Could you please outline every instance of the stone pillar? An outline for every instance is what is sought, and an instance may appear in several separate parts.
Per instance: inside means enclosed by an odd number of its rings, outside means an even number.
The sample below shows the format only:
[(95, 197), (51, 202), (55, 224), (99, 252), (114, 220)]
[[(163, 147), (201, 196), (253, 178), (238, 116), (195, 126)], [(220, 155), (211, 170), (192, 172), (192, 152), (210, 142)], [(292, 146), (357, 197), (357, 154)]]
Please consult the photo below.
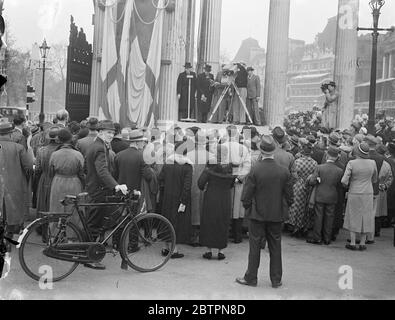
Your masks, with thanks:
[(101, 93), (102, 89), (101, 70), (101, 66), (102, 52), (104, 20), (105, 8), (100, 1), (94, 0), (94, 11), (95, 13), (93, 19), (94, 29), (93, 50), (92, 73), (91, 86), (90, 109), (90, 116), (94, 116), (96, 117), (100, 114), (98, 109), (101, 104)]
[(387, 67), (386, 61), (387, 63), (386, 55), (384, 55), (383, 58), (383, 68), (382, 75), (382, 79), (385, 79), (386, 77), (386, 69), (387, 71), (386, 67)]
[(209, 64), (213, 67), (212, 71), (214, 75), (219, 71), (220, 57), (221, 20), (222, 8), (222, 0), (201, 0), (201, 6), (198, 42), (198, 72), (201, 73), (205, 64)]
[(159, 91), (159, 108), (157, 117), (159, 126), (164, 122), (174, 121), (175, 123), (178, 119), (177, 80), (178, 76), (184, 69), (185, 59), (187, 20), (188, 3), (183, 0), (174, 0), (169, 8), (165, 11), (164, 16), (162, 52), (162, 60), (160, 80)]
[(192, 64), (194, 63), (195, 53), (195, 28), (196, 4), (196, 0), (188, 0), (188, 8), (187, 29), (186, 50), (186, 62), (191, 62)]
[(339, 0), (337, 34), (335, 58), (334, 80), (337, 84), (339, 95), (337, 118), (337, 127), (341, 129), (345, 129), (349, 128), (354, 118), (355, 92), (357, 60), (357, 46), (358, 36), (357, 31), (359, 16), (359, 0)]
[(391, 52), (389, 55), (389, 59), (388, 74), (388, 78), (391, 78), (395, 76), (395, 70), (394, 72), (395, 66), (394, 62), (395, 52)]
[(273, 127), (278, 125), (283, 126), (285, 115), (285, 109), (287, 97), (287, 83), (289, 35), (290, 9), (290, 0), (271, 0), (270, 3), (267, 53), (264, 100), (264, 108), (265, 120), (268, 125)]

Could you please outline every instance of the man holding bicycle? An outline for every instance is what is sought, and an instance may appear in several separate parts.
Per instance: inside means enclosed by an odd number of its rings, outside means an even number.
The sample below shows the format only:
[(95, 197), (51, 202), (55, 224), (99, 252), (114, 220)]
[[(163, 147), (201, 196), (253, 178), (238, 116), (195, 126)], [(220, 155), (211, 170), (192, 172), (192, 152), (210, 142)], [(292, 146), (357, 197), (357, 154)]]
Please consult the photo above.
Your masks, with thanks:
[[(119, 185), (117, 181), (112, 177), (113, 160), (110, 153), (111, 147), (111, 142), (114, 137), (115, 131), (115, 127), (112, 121), (106, 121), (108, 120), (100, 122), (98, 130), (98, 136), (93, 144), (89, 148), (86, 156), (87, 182), (87, 191), (91, 199), (91, 203), (102, 203), (106, 202), (106, 197), (111, 196), (116, 192), (121, 192), (126, 195), (128, 191), (127, 185)], [(104, 218), (111, 213), (111, 207), (95, 207), (88, 214), (88, 227), (94, 239), (98, 238), (103, 228)], [(93, 264), (86, 264), (85, 266), (93, 269), (104, 270), (105, 266), (100, 263), (95, 263)]]

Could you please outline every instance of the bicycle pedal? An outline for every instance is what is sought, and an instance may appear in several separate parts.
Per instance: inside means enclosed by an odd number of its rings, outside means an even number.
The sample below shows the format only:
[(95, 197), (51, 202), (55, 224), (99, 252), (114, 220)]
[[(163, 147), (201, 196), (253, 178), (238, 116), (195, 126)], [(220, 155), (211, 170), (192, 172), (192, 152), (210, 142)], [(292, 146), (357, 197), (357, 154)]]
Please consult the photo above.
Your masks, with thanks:
[(121, 269), (124, 270), (128, 270), (128, 265), (127, 261), (125, 261), (123, 260), (121, 264)]

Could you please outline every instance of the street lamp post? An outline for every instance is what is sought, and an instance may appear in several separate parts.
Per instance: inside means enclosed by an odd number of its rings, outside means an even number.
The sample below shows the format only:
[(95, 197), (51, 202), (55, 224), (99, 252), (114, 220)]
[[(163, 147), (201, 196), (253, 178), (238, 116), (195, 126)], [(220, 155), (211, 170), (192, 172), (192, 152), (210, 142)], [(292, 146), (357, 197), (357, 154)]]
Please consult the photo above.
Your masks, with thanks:
[(394, 31), (394, 27), (390, 29), (379, 28), (379, 21), (381, 10), (385, 3), (385, 0), (370, 0), (369, 4), (372, 10), (373, 20), (373, 28), (360, 28), (358, 27), (357, 31), (373, 31), (372, 35), (373, 37), (372, 51), (371, 64), (371, 70), (370, 91), (369, 108), (369, 112), (368, 129), (369, 133), (374, 135), (376, 132), (375, 127), (376, 105), (376, 94), (377, 72), (377, 51), (378, 43), (379, 31)]
[(44, 109), (44, 105), (45, 95), (44, 97), (45, 91), (45, 77), (46, 65), (46, 61), (50, 47), (49, 48), (46, 41), (45, 38), (41, 47), (40, 45), (40, 49), (41, 57), (43, 60), (43, 64), (42, 68), (43, 72), (42, 79), (42, 88), (41, 105), (40, 114), (39, 116), (40, 124), (44, 123), (45, 118)]

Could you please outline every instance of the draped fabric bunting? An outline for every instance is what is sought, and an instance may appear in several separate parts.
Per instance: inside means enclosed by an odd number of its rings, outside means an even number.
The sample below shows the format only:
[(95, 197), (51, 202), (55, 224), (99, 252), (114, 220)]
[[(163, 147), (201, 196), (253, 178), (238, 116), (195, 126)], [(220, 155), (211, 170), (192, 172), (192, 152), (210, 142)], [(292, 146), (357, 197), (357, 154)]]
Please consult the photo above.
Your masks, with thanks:
[(119, 0), (115, 6), (106, 6), (105, 12), (101, 72), (101, 77), (103, 84), (102, 98), (98, 116), (102, 119), (109, 119), (119, 123), (123, 126), (129, 126), (133, 123), (140, 127), (150, 126), (154, 124), (157, 105), (157, 93), (161, 63), (161, 57), (163, 22), (163, 10), (164, 0), (152, 1), (157, 3), (156, 8), (150, 1), (138, 0)]

